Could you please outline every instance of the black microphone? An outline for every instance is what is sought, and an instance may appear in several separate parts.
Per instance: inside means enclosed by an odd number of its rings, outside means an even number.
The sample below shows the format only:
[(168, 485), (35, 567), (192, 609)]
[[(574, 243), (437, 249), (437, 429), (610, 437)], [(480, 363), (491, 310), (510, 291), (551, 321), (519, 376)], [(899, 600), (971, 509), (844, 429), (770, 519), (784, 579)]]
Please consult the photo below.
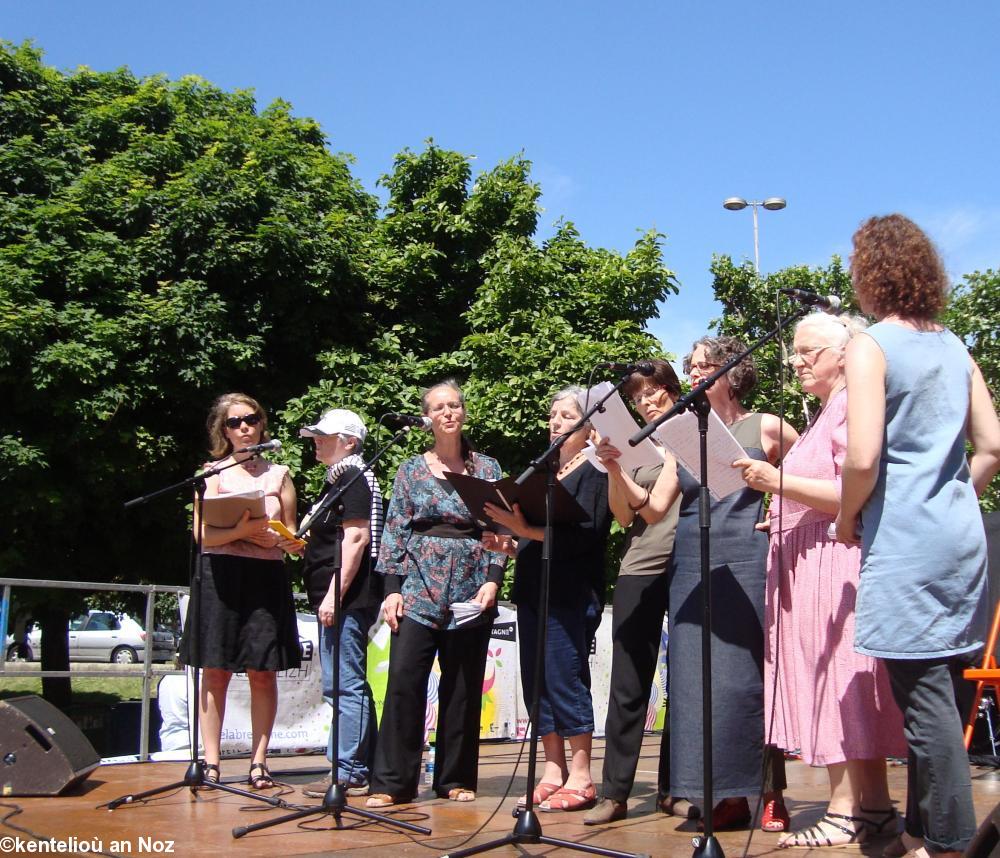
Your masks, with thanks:
[(837, 295), (822, 295), (811, 291), (795, 288), (782, 288), (778, 291), (805, 305), (819, 308), (826, 312), (836, 314), (842, 309), (842, 301)]
[(598, 364), (598, 368), (603, 368), (624, 375), (629, 375), (635, 373), (648, 377), (653, 375), (655, 371), (655, 367), (648, 361), (641, 361), (633, 364), (628, 364), (612, 362), (607, 362)]
[(275, 439), (247, 447), (240, 450), (236, 450), (237, 453), (257, 453), (267, 451), (277, 451), (281, 449), (282, 445), (280, 441)]
[(433, 424), (431, 418), (424, 416), (415, 416), (392, 413), (386, 415), (385, 419), (403, 427), (409, 427), (420, 428), (426, 430), (430, 430)]

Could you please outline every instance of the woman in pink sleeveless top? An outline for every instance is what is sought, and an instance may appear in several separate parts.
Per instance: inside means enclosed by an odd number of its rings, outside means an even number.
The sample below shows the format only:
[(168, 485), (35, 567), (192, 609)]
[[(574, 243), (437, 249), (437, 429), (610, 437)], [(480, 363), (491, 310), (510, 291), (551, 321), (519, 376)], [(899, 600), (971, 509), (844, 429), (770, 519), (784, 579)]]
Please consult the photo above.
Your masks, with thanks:
[(206, 480), (206, 498), (257, 490), (264, 492), (266, 517), (250, 519), (248, 511), (232, 528), (202, 526), (196, 515), (195, 527), (201, 527), (202, 555), (197, 652), (186, 633), (181, 645), (182, 662), (203, 668), (199, 703), (206, 779), (216, 782), (220, 779), (220, 748), (227, 690), (233, 672), (247, 672), (251, 696), (252, 757), (248, 784), (256, 790), (275, 786), (266, 766), (267, 749), (277, 710), (277, 671), (300, 667), (300, 654), (293, 597), (277, 535), (268, 526), (269, 519), (280, 520), (292, 531), (296, 526), (296, 494), (286, 468), (240, 451), (268, 439), (266, 414), (255, 400), (241, 392), (222, 395), (213, 405), (207, 422), (212, 458), (238, 465)]

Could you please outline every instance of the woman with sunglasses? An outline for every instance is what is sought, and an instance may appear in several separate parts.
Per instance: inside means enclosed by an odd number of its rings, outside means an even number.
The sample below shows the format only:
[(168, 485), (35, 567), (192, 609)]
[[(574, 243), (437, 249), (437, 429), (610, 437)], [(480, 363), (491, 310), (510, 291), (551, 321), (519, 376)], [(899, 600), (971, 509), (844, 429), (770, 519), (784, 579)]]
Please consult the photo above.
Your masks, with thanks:
[(219, 782), (220, 743), (227, 691), (233, 672), (247, 672), (251, 698), (252, 755), (248, 784), (256, 790), (275, 786), (266, 765), (267, 749), (277, 710), (277, 671), (300, 667), (300, 652), (292, 592), (277, 534), (268, 528), (269, 519), (282, 521), (291, 531), (296, 527), (296, 493), (286, 467), (240, 451), (269, 439), (266, 415), (257, 401), (243, 393), (229, 393), (217, 398), (210, 411), (207, 426), (213, 465), (238, 463), (206, 481), (206, 498), (258, 490), (264, 492), (266, 516), (251, 519), (248, 510), (233, 527), (221, 528), (201, 523), (195, 511), (195, 528), (200, 527), (202, 550), (201, 565), (200, 618), (196, 653), (191, 651), (191, 638), (185, 633), (181, 645), (181, 659), (185, 664), (203, 667), (199, 705), (206, 780)]
[[(618, 462), (626, 438), (601, 437), (596, 450), (608, 473), (608, 503), (617, 523), (628, 530), (613, 597), (612, 661), (601, 800), (583, 819), (586, 825), (600, 825), (627, 818), (627, 800), (632, 790), (639, 760), (650, 694), (662, 636), (662, 623), (668, 607), (669, 579), (667, 573), (673, 547), (679, 507), (676, 463), (672, 455), (659, 447), (663, 462), (626, 472)], [(654, 359), (652, 376), (633, 373), (622, 388), (646, 424), (667, 412), (680, 396), (680, 382), (669, 362)], [(686, 814), (693, 809), (691, 805), (669, 796), (669, 729), (663, 730), (658, 769), (658, 807), (667, 814)]]
[[(761, 790), (763, 773), (764, 806), (760, 826), (766, 831), (785, 831), (790, 821), (780, 794), (785, 785), (783, 755), (777, 748), (764, 746), (764, 600), (768, 538), (756, 528), (763, 517), (763, 492), (747, 487), (711, 503), (710, 559), (712, 579), (713, 733), (715, 747), (713, 785), (717, 803), (712, 812), (714, 830), (746, 828), (752, 816), (748, 800)], [(677, 468), (682, 499), (671, 568), (668, 659), (670, 683), (670, 795), (691, 797), (701, 795), (703, 782), (701, 634), (702, 629), (701, 560), (698, 480), (682, 468)], [(705, 393), (709, 404), (750, 458), (774, 464), (798, 437), (794, 429), (774, 414), (748, 412), (741, 401), (756, 384), (756, 368), (748, 357), (720, 377)], [(694, 387), (746, 348), (743, 343), (731, 336), (699, 338), (684, 365)]]
[(855, 647), (858, 652), (883, 660), (902, 716), (909, 750), (905, 832), (885, 850), (884, 855), (958, 856), (967, 848), (976, 830), (968, 756), (964, 747), (961, 719), (954, 702), (953, 672), (961, 666), (962, 658), (982, 647), (988, 612), (986, 540), (978, 498), (1000, 466), (1000, 423), (983, 376), (962, 342), (936, 320), (946, 304), (951, 285), (932, 241), (908, 217), (893, 214), (867, 220), (853, 236), (852, 282), (862, 310), (878, 321), (851, 341), (846, 354), (847, 402), (847, 444), (836, 538), (849, 545), (861, 544), (861, 574), (856, 606)]
[(780, 471), (768, 462), (747, 458), (735, 461), (749, 487), (772, 494), (769, 522), (771, 537), (766, 600), (767, 640), (765, 667), (766, 724), (774, 723), (772, 741), (784, 749), (800, 748), (804, 763), (827, 768), (831, 797), (824, 815), (815, 825), (788, 833), (777, 845), (798, 848), (857, 846), (871, 835), (894, 834), (897, 817), (890, 800), (885, 757), (904, 753), (901, 715), (892, 698), (887, 672), (876, 659), (854, 652), (855, 597), (859, 580), (860, 550), (836, 542), (827, 534), (839, 508), (841, 471), (846, 450), (846, 407), (845, 348), (865, 324), (860, 318), (813, 313), (800, 320), (795, 329), (791, 363), (805, 392), (818, 398), (821, 408), (785, 457)]

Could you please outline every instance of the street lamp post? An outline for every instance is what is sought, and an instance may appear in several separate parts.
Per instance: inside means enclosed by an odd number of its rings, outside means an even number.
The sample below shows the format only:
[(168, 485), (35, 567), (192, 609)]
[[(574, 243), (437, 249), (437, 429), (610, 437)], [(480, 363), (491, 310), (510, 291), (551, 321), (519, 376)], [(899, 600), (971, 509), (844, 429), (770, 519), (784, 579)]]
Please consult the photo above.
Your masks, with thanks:
[(738, 211), (750, 206), (753, 214), (754, 248), (755, 270), (759, 276), (760, 270), (759, 258), (758, 217), (758, 206), (773, 211), (784, 209), (787, 204), (785, 198), (773, 197), (761, 201), (755, 200), (748, 201), (740, 197), (731, 197), (724, 200), (723, 205), (727, 210)]

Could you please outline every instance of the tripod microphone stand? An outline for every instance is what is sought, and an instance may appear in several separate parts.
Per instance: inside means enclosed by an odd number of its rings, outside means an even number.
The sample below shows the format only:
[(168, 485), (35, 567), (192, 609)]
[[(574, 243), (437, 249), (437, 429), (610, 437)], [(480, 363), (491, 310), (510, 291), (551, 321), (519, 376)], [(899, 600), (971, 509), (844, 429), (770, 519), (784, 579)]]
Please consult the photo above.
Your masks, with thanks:
[[(334, 519), (334, 537), (332, 561), (334, 592), (337, 609), (335, 615), (335, 638), (337, 649), (332, 658), (332, 703), (330, 744), (333, 749), (331, 765), (331, 782), (319, 806), (302, 807), (280, 817), (245, 826), (237, 826), (232, 829), (232, 836), (237, 839), (256, 831), (314, 816), (332, 816), (337, 829), (342, 828), (341, 818), (344, 814), (353, 815), (372, 821), (391, 825), (419, 834), (430, 835), (432, 830), (390, 816), (351, 806), (347, 803), (347, 786), (339, 779), (340, 687), (339, 649), (343, 627), (343, 613), (341, 606), (342, 559), (344, 496), (348, 490), (385, 452), (410, 431), (411, 427), (407, 426), (401, 430), (342, 486), (328, 491), (315, 511), (296, 533), (298, 538), (325, 515)], [(372, 569), (369, 574), (376, 574)]]
[(258, 456), (257, 452), (246, 458), (224, 465), (216, 465), (179, 482), (126, 502), (123, 506), (128, 509), (145, 504), (160, 496), (186, 488), (195, 487), (198, 528), (194, 528), (189, 573), (190, 591), (188, 617), (185, 630), (190, 642), (189, 649), (196, 663), (187, 665), (192, 669), (192, 690), (195, 702), (193, 712), (189, 764), (182, 779), (177, 781), (136, 794), (126, 794), (107, 803), (108, 810), (112, 811), (124, 804), (134, 803), (180, 788), (215, 790), (233, 794), (277, 807), (286, 805), (283, 800), (242, 789), (231, 785), (206, 779), (204, 765), (198, 757), (200, 698), (201, 645), (200, 632), (202, 556), (201, 527), (207, 478)]
[(585, 412), (578, 422), (567, 432), (557, 437), (543, 454), (532, 461), (515, 482), (519, 486), (524, 485), (534, 474), (544, 470), (546, 475), (546, 493), (544, 531), (541, 557), (542, 561), (538, 601), (538, 623), (539, 631), (534, 654), (536, 680), (529, 709), (531, 725), (527, 777), (526, 802), (523, 809), (515, 812), (517, 818), (513, 830), (505, 836), (488, 842), (449, 853), (441, 858), (462, 858), (510, 845), (543, 844), (611, 858), (646, 858), (638, 854), (607, 849), (555, 838), (544, 835), (539, 818), (534, 808), (533, 794), (537, 761), (538, 735), (538, 719), (544, 678), (545, 652), (552, 550), (552, 538), (559, 451), (568, 438), (586, 424), (590, 417), (603, 407), (603, 403), (621, 388), (628, 376), (624, 375), (610, 391)]
[(690, 409), (696, 416), (698, 424), (700, 465), (699, 497), (700, 574), (702, 597), (701, 650), (702, 672), (703, 789), (703, 800), (705, 807), (703, 836), (694, 839), (694, 858), (724, 858), (723, 850), (714, 834), (713, 815), (713, 730), (712, 657), (711, 648), (712, 626), (711, 570), (710, 559), (711, 501), (708, 483), (708, 418), (711, 408), (705, 393), (718, 379), (766, 343), (778, 336), (786, 326), (809, 313), (812, 308), (808, 306), (801, 308), (763, 337), (721, 366), (697, 386), (679, 399), (672, 408), (650, 423), (627, 441), (633, 447), (653, 433), (660, 425), (674, 416)]

